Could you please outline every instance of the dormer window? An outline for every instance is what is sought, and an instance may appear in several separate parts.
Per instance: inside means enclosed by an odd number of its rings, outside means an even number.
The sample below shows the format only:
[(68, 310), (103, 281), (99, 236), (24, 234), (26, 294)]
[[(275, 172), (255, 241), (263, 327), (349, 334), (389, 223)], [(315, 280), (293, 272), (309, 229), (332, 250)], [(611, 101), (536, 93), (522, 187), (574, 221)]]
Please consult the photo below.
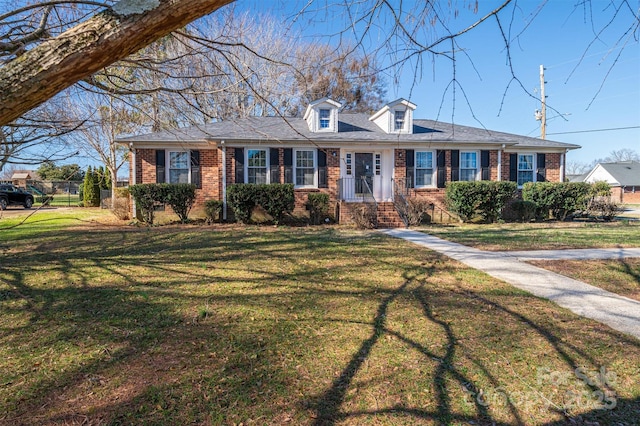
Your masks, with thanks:
[(404, 129), (405, 119), (405, 111), (401, 111), (397, 110), (394, 113), (394, 128), (397, 132)]
[(370, 121), (372, 121), (381, 129), (386, 133), (390, 134), (394, 133), (401, 134), (413, 134), (413, 112), (416, 108), (416, 105), (404, 99), (399, 99), (387, 104), (369, 118)]
[(303, 118), (307, 122), (310, 132), (318, 132), (329, 133), (338, 132), (338, 112), (341, 104), (328, 98), (323, 98), (312, 102), (308, 105)]
[(329, 109), (320, 109), (319, 112), (319, 128), (322, 129), (326, 129), (330, 128), (330, 124), (331, 110)]

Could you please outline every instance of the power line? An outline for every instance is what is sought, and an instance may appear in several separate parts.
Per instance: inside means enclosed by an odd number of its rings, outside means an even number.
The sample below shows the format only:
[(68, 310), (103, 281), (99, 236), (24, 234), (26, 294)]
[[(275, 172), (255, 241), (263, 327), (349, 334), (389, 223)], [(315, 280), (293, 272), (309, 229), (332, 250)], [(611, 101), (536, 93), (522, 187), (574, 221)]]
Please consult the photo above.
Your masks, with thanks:
[(621, 130), (636, 129), (640, 128), (640, 126), (632, 126), (630, 127), (620, 127), (616, 128), (600, 129), (587, 130), (575, 131), (564, 132), (550, 133), (546, 133), (549, 135), (556, 135), (569, 134), (584, 133), (597, 132), (612, 131)]

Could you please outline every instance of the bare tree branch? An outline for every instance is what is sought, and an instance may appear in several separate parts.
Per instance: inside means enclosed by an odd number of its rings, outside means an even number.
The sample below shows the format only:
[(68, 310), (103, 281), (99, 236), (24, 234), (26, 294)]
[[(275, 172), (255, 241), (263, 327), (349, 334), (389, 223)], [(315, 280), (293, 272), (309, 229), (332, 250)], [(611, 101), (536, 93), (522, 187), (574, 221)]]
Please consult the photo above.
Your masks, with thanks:
[(119, 59), (123, 58), (145, 46), (154, 40), (186, 24), (231, 2), (233, 0), (141, 0), (136, 2), (129, 0), (123, 0), (57, 37), (36, 47), (8, 63), (0, 71), (0, 125), (5, 125), (62, 90)]

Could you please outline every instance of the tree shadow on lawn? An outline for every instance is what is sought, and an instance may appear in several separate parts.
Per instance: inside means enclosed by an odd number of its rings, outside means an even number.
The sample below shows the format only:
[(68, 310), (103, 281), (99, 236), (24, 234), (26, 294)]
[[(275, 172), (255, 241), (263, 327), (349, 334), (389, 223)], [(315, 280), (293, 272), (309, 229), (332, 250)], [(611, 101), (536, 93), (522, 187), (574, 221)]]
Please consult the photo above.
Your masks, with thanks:
[[(500, 404), (487, 403), (486, 390), (502, 389), (509, 396), (509, 383), (523, 378), (535, 382), (535, 373), (526, 369), (527, 364), (571, 373), (578, 365), (593, 371), (627, 353), (638, 359), (638, 343), (602, 326), (590, 334), (580, 329), (593, 324), (560, 310), (549, 319), (535, 309), (549, 309), (549, 303), (497, 283), (502, 292), (469, 283), (479, 277), (435, 254), (376, 234), (344, 234), (336, 230), (255, 232), (107, 231), (90, 234), (62, 232), (42, 239), (37, 250), (22, 250), (26, 265), (51, 264), (51, 276), (33, 281), (38, 267), (0, 266), (2, 312), (18, 321), (2, 326), (0, 340), (14, 372), (0, 383), (0, 403), (8, 414), (0, 419), (3, 424), (102, 423), (219, 423), (320, 424), (357, 423), (366, 419), (397, 423), (430, 421), (445, 424), (468, 421), (492, 424), (529, 424), (530, 411), (506, 397)], [(594, 335), (626, 346), (619, 352), (607, 348), (599, 358), (585, 349), (595, 344)], [(541, 354), (527, 345), (542, 345), (547, 352), (545, 362), (527, 358)], [(547, 382), (535, 387), (540, 394), (551, 392)], [(621, 402), (623, 414), (632, 407), (633, 399)], [(373, 374), (371, 364), (382, 373)]]

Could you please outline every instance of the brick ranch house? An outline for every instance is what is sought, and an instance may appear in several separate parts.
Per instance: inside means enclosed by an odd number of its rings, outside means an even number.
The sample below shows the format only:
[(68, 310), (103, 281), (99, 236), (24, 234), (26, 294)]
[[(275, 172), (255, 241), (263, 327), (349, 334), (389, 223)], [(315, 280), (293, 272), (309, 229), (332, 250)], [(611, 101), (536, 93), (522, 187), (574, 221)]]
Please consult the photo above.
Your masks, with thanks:
[[(415, 105), (403, 98), (390, 103), (372, 115), (339, 112), (341, 104), (326, 98), (310, 103), (303, 118), (252, 117), (124, 138), (117, 140), (130, 148), (130, 184), (165, 182), (172, 183), (190, 182), (197, 186), (196, 206), (210, 199), (225, 200), (227, 186), (236, 183), (294, 183), (297, 212), (303, 212), (308, 192), (325, 192), (329, 194), (332, 208), (338, 222), (349, 222), (350, 208), (363, 200), (375, 201), (380, 213), (381, 226), (399, 226), (399, 221), (393, 210), (394, 195), (402, 192), (408, 197), (420, 197), (440, 208), (444, 208), (444, 189), (447, 182), (462, 180), (513, 180), (521, 184), (531, 181), (563, 181), (566, 152), (580, 146), (422, 119), (414, 119)], [(225, 202), (224, 217), (228, 214)]]

